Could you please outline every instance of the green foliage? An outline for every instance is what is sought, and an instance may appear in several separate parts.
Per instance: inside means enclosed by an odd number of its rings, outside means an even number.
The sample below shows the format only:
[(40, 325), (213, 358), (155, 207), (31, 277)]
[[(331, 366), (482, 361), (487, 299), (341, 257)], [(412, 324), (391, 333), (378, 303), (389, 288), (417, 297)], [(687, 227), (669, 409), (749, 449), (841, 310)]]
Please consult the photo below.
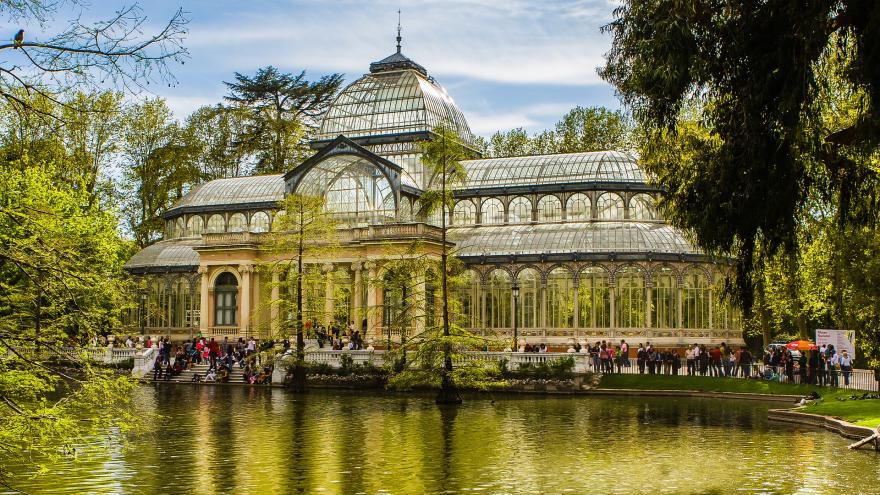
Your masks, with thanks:
[(570, 379), (574, 376), (575, 362), (574, 358), (570, 356), (560, 358), (547, 362), (535, 363), (519, 363), (515, 371), (509, 369), (509, 363), (507, 359), (503, 359), (497, 362), (497, 372), (500, 377), (507, 378), (527, 378), (548, 379), (565, 380)]
[(256, 173), (276, 173), (285, 172), (313, 153), (306, 143), (311, 131), (332, 102), (343, 80), (341, 73), (327, 75), (312, 83), (306, 80), (304, 71), (297, 75), (279, 72), (274, 66), (259, 69), (253, 77), (235, 73), (235, 81), (225, 83), (231, 93), (225, 99), (247, 112), (247, 119), (243, 128), (236, 138), (238, 147), (247, 153), (254, 155), (256, 160)]
[(592, 107), (586, 108), (578, 106), (566, 113), (553, 129), (531, 136), (521, 127), (504, 132), (499, 131), (492, 135), (487, 145), (487, 155), (494, 157), (526, 156), (537, 154), (568, 153), (613, 150), (629, 150), (634, 148), (634, 126), (629, 116), (620, 110), (613, 111), (603, 107)]

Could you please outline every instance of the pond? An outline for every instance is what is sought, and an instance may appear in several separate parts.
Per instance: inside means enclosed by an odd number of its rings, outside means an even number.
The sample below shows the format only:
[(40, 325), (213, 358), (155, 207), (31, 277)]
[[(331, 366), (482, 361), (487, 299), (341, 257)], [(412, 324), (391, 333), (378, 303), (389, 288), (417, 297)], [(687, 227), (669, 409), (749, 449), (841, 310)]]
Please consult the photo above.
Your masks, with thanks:
[(828, 432), (770, 422), (766, 418), (767, 404), (706, 399), (559, 396), (477, 396), (458, 407), (438, 408), (430, 397), (313, 391), (302, 397), (279, 390), (228, 387), (148, 385), (138, 391), (138, 406), (161, 413), (153, 431), (126, 444), (113, 434), (99, 440), (75, 462), (53, 466), (50, 474), (32, 479), (15, 478), (16, 487), (30, 493), (196, 493), (200, 494), (345, 493), (435, 493), (439, 492), (528, 493), (775, 493), (880, 493), (880, 457), (872, 451), (852, 452), (846, 449), (848, 441)]

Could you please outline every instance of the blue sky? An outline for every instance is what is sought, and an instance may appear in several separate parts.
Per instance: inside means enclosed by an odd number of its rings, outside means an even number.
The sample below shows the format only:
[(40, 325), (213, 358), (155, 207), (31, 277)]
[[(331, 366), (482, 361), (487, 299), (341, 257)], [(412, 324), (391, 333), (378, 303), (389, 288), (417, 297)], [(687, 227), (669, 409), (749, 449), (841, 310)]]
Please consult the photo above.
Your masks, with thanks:
[[(368, 64), (394, 52), (398, 8), (402, 11), (403, 53), (426, 67), (457, 101), (475, 133), (488, 135), (495, 130), (522, 127), (535, 132), (549, 127), (571, 107), (595, 105), (620, 106), (611, 87), (598, 78), (596, 71), (610, 45), (610, 35), (600, 33), (600, 26), (610, 21), (616, 0), (569, 0), (547, 1), (504, 0), (332, 1), (303, 0), (277, 1), (192, 1), (176, 2), (155, 0), (143, 5), (152, 21), (159, 23), (181, 5), (191, 17), (186, 45), (192, 58), (184, 65), (172, 68), (179, 84), (155, 90), (157, 94), (165, 98), (180, 119), (199, 106), (219, 102), (225, 92), (223, 80), (231, 80), (234, 71), (250, 74), (269, 63), (291, 73), (305, 69), (311, 79), (330, 72), (344, 72), (348, 83), (368, 71)], [(120, 3), (101, 0), (92, 0), (87, 16), (106, 17)]]

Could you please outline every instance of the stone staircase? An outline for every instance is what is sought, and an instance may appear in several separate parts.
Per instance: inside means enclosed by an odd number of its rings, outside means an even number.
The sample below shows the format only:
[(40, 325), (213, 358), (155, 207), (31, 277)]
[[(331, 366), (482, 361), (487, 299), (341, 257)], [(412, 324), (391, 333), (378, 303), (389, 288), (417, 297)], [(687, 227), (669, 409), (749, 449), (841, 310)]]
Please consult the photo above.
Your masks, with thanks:
[[(209, 364), (203, 364), (196, 364), (190, 369), (184, 371), (179, 375), (171, 378), (168, 382), (185, 383), (192, 383), (194, 375), (198, 374), (203, 380), (210, 367)], [(246, 383), (243, 376), (243, 369), (234, 366), (227, 383), (234, 384), (244, 384)], [(149, 381), (153, 381), (154, 372), (150, 371), (144, 378)], [(166, 381), (163, 376), (159, 381)]]

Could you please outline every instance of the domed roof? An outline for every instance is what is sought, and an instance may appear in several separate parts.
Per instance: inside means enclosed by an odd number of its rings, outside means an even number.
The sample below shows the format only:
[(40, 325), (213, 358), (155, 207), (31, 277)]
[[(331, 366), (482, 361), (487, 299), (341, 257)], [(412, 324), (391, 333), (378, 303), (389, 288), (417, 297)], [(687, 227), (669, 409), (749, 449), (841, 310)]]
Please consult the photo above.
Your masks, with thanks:
[(350, 138), (430, 131), (442, 123), (455, 130), (466, 144), (474, 144), (474, 137), (463, 114), (449, 95), (433, 78), (429, 78), (425, 69), (399, 52), (371, 64), (369, 73), (354, 82), (343, 90), (325, 115), (316, 138), (319, 141), (334, 139), (340, 134)]

